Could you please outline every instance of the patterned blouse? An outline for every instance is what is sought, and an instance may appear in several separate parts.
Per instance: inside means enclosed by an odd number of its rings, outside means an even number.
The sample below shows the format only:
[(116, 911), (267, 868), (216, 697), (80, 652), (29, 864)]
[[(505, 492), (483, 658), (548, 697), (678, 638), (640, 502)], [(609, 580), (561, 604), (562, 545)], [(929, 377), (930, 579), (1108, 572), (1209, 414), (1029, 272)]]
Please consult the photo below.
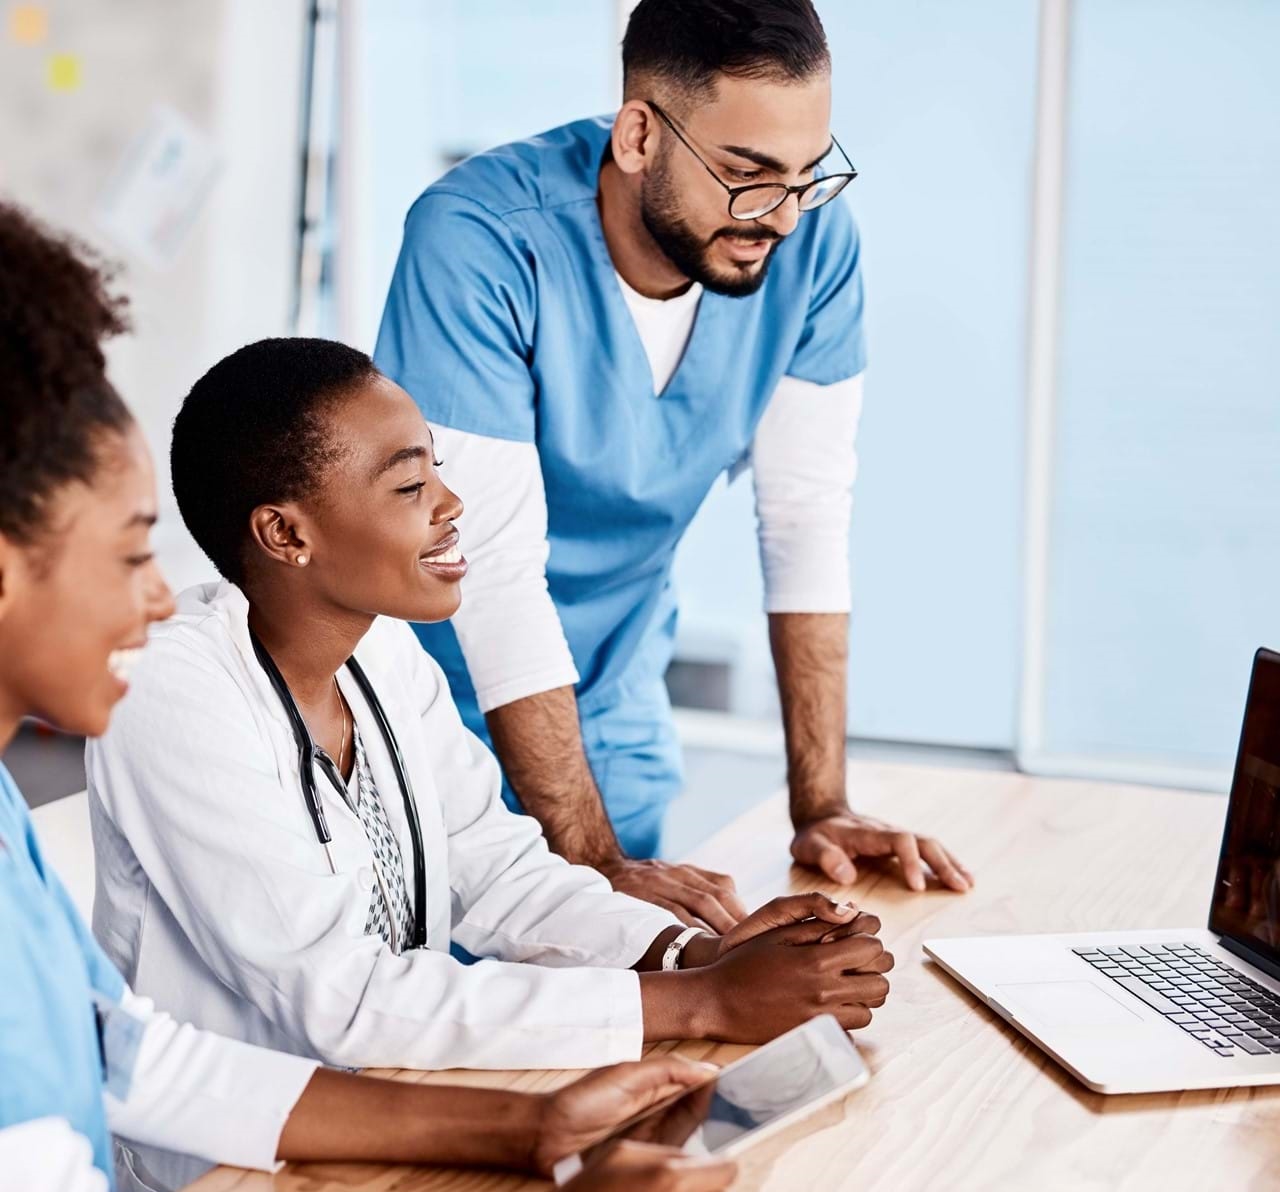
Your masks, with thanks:
[(360, 734), (354, 733), (355, 764), (346, 791), (347, 802), (360, 820), (372, 848), (374, 880), (364, 931), (366, 935), (379, 935), (397, 955), (411, 942), (413, 930), (413, 913), (407, 889), (404, 861), (397, 838), (390, 824), (372, 774)]

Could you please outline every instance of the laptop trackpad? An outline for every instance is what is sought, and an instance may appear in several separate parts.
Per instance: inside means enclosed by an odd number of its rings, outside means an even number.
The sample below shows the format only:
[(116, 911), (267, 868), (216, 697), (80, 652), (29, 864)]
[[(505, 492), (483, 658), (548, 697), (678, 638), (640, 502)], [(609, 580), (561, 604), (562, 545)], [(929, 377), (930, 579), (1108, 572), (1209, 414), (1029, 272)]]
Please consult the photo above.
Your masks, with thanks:
[(1047, 1026), (1062, 1027), (1094, 1027), (1126, 1024), (1141, 1018), (1097, 985), (1087, 981), (1060, 981), (1000, 985), (996, 987), (1000, 1002), (1021, 1020), (1024, 1015)]

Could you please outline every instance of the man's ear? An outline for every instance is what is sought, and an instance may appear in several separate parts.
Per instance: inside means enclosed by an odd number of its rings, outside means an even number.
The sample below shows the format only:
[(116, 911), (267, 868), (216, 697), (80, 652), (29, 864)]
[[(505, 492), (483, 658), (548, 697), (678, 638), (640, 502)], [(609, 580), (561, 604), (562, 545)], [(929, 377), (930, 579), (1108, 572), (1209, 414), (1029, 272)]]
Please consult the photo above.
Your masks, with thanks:
[(612, 158), (622, 172), (628, 174), (636, 174), (652, 164), (657, 154), (659, 137), (658, 120), (649, 105), (642, 100), (632, 99), (625, 103), (616, 115), (612, 130), (611, 141)]
[(250, 517), (250, 536), (253, 546), (272, 560), (290, 567), (303, 566), (309, 561), (310, 547), (305, 521), (299, 510), (290, 503), (278, 505), (263, 505), (254, 509)]

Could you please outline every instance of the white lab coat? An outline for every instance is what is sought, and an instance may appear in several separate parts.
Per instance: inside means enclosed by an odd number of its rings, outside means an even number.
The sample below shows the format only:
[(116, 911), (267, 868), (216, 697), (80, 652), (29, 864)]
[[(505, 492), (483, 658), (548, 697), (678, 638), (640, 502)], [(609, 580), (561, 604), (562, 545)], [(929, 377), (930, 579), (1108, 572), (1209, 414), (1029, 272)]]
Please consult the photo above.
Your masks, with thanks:
[[(379, 937), (363, 934), (373, 878), (371, 848), (358, 819), (319, 770), (316, 781), (333, 838), (333, 874), (300, 794), (297, 747), (282, 706), (251, 650), (243, 593), (226, 583), (193, 588), (179, 596), (177, 616), (157, 628), (106, 737), (88, 746), (87, 765), (97, 870), (93, 931), (133, 986), (180, 1019), (241, 1039), (343, 1066), (447, 1068), (586, 1067), (633, 1058), (641, 1053), (642, 1019), (638, 976), (629, 968), (675, 919), (666, 912), (613, 891), (599, 874), (550, 854), (536, 820), (505, 809), (496, 760), (462, 725), (442, 674), (404, 623), (379, 618), (356, 650), (397, 736), (418, 806), (426, 861), (428, 948), (395, 956)], [(369, 753), (372, 772), (405, 860), (408, 889), (413, 890), (411, 843), (399, 789), (376, 723), (346, 669), (338, 676)], [(487, 960), (466, 967), (449, 955), (450, 937)]]

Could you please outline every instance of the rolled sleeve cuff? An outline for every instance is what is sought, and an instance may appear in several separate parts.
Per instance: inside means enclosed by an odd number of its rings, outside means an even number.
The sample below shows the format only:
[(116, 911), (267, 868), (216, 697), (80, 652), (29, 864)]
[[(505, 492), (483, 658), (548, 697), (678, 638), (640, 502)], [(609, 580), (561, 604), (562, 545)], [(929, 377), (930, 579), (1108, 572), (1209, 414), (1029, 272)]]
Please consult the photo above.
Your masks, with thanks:
[(782, 535), (761, 535), (760, 547), (764, 577), (764, 609), (768, 613), (850, 613), (852, 604), (847, 531), (848, 521), (845, 517), (840, 523), (838, 532), (814, 541), (797, 538), (783, 539)]
[(229, 1095), (208, 1106), (209, 1146), (217, 1148), (217, 1158), (225, 1164), (274, 1173), (284, 1165), (277, 1157), (280, 1137), (287, 1121), (319, 1065), (316, 1061), (255, 1048), (255, 1056), (245, 1063), (241, 1087), (227, 1091)]
[(270, 1172), (278, 1169), (277, 1150), (284, 1126), (319, 1064), (315, 1060), (266, 1049), (174, 1022), (168, 1015), (154, 1013), (150, 1002), (127, 990), (121, 1006), (146, 1024), (128, 1092), (122, 1100), (109, 1092), (105, 1099), (111, 1131), (131, 1141), (186, 1154), (217, 1163)]
[(579, 680), (579, 673), (567, 655), (553, 664), (515, 676), (509, 675), (500, 681), (476, 685), (477, 702), (482, 715), (523, 698), (564, 687), (574, 687)]

